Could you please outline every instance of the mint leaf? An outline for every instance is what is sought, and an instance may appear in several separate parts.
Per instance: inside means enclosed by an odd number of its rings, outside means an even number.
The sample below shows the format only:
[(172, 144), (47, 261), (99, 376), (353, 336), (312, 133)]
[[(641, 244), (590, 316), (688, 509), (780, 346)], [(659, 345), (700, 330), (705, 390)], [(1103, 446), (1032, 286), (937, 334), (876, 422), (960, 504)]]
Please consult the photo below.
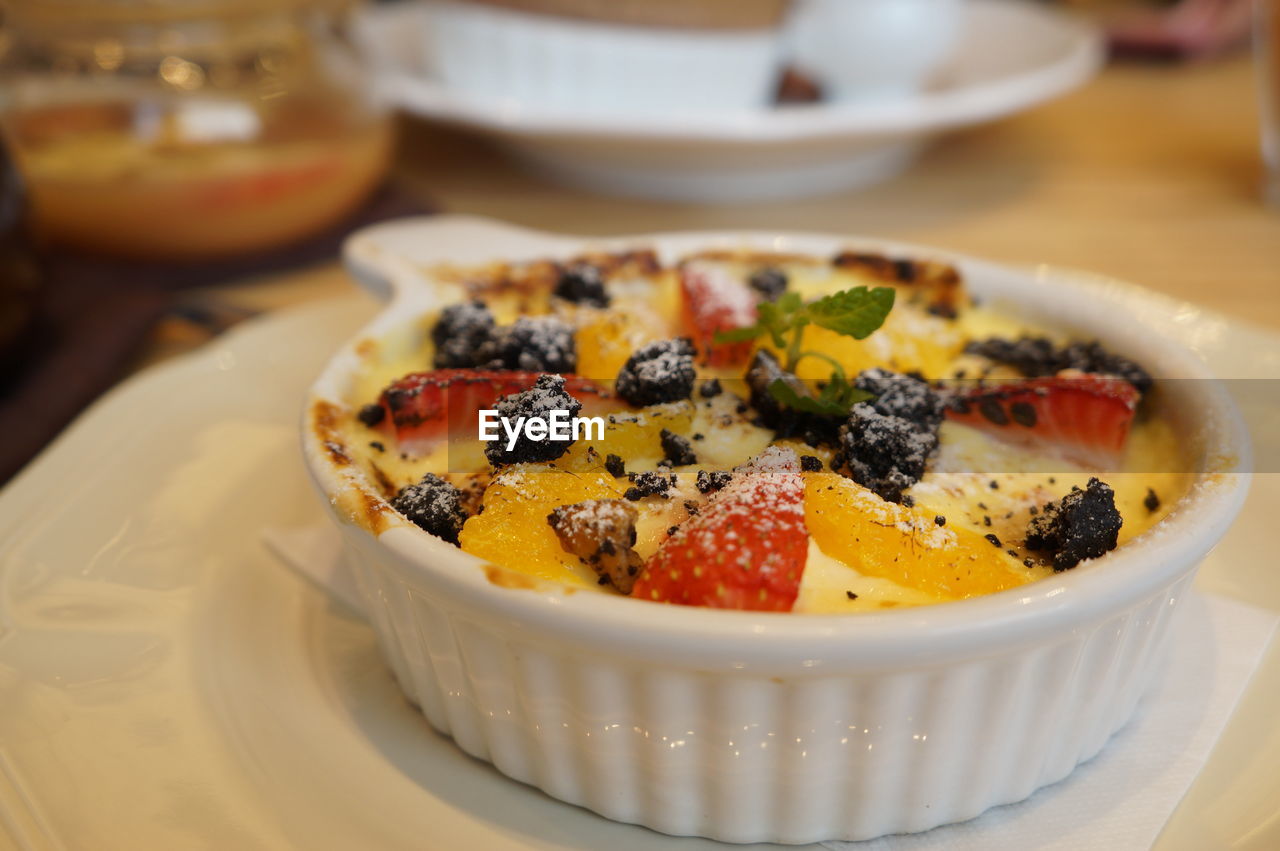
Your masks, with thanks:
[(796, 312), (804, 306), (803, 300), (799, 293), (792, 291), (786, 291), (776, 301), (772, 302), (765, 301), (761, 305), (761, 309), (767, 307), (774, 308), (781, 314), (791, 314)]
[(875, 395), (856, 387), (846, 377), (833, 375), (824, 385), (820, 394), (822, 399), (840, 406), (842, 415), (848, 414), (853, 404), (875, 398)]
[(716, 332), (714, 336), (714, 342), (718, 344), (729, 344), (753, 340), (761, 334), (763, 330), (759, 324), (741, 328), (722, 330)]
[(824, 297), (808, 305), (805, 309), (806, 318), (813, 324), (856, 339), (864, 339), (881, 326), (894, 304), (895, 290), (889, 287), (878, 287), (871, 289), (865, 286), (860, 286)]
[(838, 404), (807, 395), (802, 395), (783, 379), (779, 378), (768, 384), (768, 390), (771, 396), (781, 404), (794, 410), (821, 415), (840, 415)]
[(775, 302), (761, 302), (757, 309), (757, 320), (754, 325), (741, 328), (717, 331), (713, 338), (716, 343), (730, 344), (752, 340), (767, 334), (778, 348), (786, 348), (787, 342), (785, 335), (809, 322), (804, 312), (804, 302), (797, 293), (785, 293)]
[(794, 410), (825, 416), (846, 416), (854, 403), (872, 398), (872, 395), (845, 382), (834, 378), (825, 385), (818, 397), (799, 393), (791, 384), (780, 378), (770, 383), (768, 390), (771, 396), (781, 404)]
[[(894, 304), (895, 291), (889, 287), (868, 288), (861, 286), (824, 297), (806, 305), (798, 293), (789, 290), (773, 302), (766, 301), (758, 304), (756, 324), (747, 327), (717, 331), (713, 339), (718, 344), (731, 344), (749, 341), (764, 336), (768, 336), (776, 348), (787, 352), (786, 369), (793, 372), (801, 356), (818, 354), (797, 352), (804, 326), (813, 324), (856, 339), (863, 339), (880, 327)], [(842, 401), (842, 397), (830, 397)]]

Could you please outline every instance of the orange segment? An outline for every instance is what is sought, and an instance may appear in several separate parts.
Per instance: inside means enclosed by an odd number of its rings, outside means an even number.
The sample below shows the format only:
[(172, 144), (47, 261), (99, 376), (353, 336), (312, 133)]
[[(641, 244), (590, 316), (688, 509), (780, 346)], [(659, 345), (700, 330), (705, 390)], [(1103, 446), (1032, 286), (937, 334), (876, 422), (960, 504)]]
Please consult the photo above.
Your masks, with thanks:
[[(608, 454), (616, 454), (625, 460), (628, 471), (652, 469), (663, 456), (660, 436), (663, 429), (684, 435), (689, 434), (694, 414), (694, 406), (688, 402), (674, 402), (631, 411), (621, 411), (606, 415), (604, 440), (576, 441), (559, 465), (574, 470), (584, 470), (601, 466)], [(588, 461), (588, 447), (593, 448), (597, 456), (594, 462)]]
[(564, 550), (546, 518), (554, 508), (592, 499), (619, 498), (627, 479), (615, 480), (603, 470), (573, 472), (545, 465), (514, 465), (496, 478), (484, 494), (483, 511), (467, 520), (460, 535), (460, 545), (463, 550), (487, 561), (542, 579), (582, 586), (595, 586), (598, 576), (577, 558)]
[(596, 381), (613, 381), (634, 350), (660, 337), (655, 336), (652, 325), (634, 312), (601, 312), (595, 318), (579, 327), (575, 336), (578, 357), (577, 373)]
[(805, 514), (809, 533), (822, 552), (869, 576), (886, 578), (903, 586), (948, 599), (960, 599), (1016, 587), (1037, 578), (1034, 572), (980, 535), (967, 529), (937, 526), (930, 513), (884, 501), (870, 491), (841, 476), (830, 473), (806, 474)]

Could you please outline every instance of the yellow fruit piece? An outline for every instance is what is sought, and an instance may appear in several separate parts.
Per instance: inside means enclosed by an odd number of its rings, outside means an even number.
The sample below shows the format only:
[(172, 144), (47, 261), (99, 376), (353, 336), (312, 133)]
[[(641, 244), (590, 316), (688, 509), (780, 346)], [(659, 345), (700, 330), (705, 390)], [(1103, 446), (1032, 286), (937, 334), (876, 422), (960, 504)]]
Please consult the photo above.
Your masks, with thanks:
[[(603, 440), (578, 440), (558, 465), (576, 471), (600, 468), (608, 454), (615, 454), (621, 457), (630, 471), (652, 469), (663, 456), (660, 437), (663, 428), (684, 436), (689, 434), (694, 414), (694, 405), (689, 402), (675, 402), (632, 411), (621, 411), (605, 415), (605, 434)], [(587, 448), (594, 449), (594, 456)]]
[(460, 545), (463, 550), (489, 562), (542, 579), (582, 586), (595, 586), (598, 576), (577, 558), (564, 550), (547, 520), (547, 515), (558, 507), (588, 500), (620, 497), (627, 479), (616, 480), (604, 471), (573, 472), (546, 465), (515, 465), (496, 477), (484, 494), (483, 511), (467, 520), (460, 535)]
[(833, 472), (806, 474), (806, 522), (811, 536), (822, 552), (852, 567), (863, 575), (887, 578), (900, 585), (945, 599), (960, 599), (1016, 587), (1037, 578), (1036, 574), (978, 533), (965, 529), (937, 526), (932, 514), (884, 501), (870, 491)]
[(651, 290), (642, 295), (619, 293), (608, 310), (577, 307), (575, 313), (577, 361), (577, 374), (596, 381), (612, 382), (633, 352), (648, 343), (672, 337), (679, 333), (680, 326), (674, 318), (679, 316), (679, 287), (674, 274), (663, 274), (656, 279)]
[[(963, 340), (947, 321), (900, 303), (890, 313), (883, 326), (861, 341), (820, 327), (809, 326), (804, 329), (802, 349), (820, 352), (838, 361), (850, 376), (872, 367), (884, 367), (901, 372), (918, 371), (927, 378), (947, 377), (949, 364), (962, 350)], [(802, 358), (796, 373), (803, 379), (819, 380), (828, 378), (832, 372), (832, 366), (820, 358)], [(786, 356), (767, 340), (764, 345), (784, 360)]]
[(599, 381), (610, 381), (614, 379), (634, 349), (628, 321), (625, 315), (614, 313), (606, 313), (580, 327), (576, 333), (576, 344), (578, 355), (577, 374)]

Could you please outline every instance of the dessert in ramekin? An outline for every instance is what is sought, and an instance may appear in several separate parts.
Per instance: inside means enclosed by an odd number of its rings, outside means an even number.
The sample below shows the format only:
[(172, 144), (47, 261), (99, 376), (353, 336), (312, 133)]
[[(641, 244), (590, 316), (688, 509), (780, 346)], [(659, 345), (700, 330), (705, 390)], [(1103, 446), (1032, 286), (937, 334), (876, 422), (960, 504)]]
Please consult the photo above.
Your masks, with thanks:
[[(519, 780), (618, 820), (733, 841), (803, 842), (928, 829), (1022, 797), (1066, 775), (1127, 719), (1150, 677), (1174, 606), (1202, 556), (1227, 527), (1243, 496), (1245, 443), (1230, 402), (1193, 358), (1164, 340), (1141, 337), (1108, 310), (1106, 292), (1045, 273), (1034, 287), (1025, 273), (968, 260), (826, 238), (777, 235), (667, 235), (617, 244), (655, 246), (653, 256), (461, 220), (375, 228), (350, 246), (354, 266), (395, 282), (393, 305), (337, 356), (313, 389), (304, 435), (310, 466), (339, 519), (381, 643), (402, 686), (437, 728)], [(757, 267), (764, 251), (797, 287), (796, 257), (817, 257), (843, 275), (894, 288), (900, 302), (943, 324), (963, 321), (958, 283), (1015, 318), (1109, 346), (1107, 371), (1138, 393), (1145, 380), (1126, 365), (1141, 364), (1156, 381), (1149, 416), (1171, 428), (1186, 466), (1186, 495), (1165, 489), (1145, 531), (1105, 555), (1073, 565), (1061, 542), (1034, 550), (1043, 564), (971, 530), (982, 547), (1040, 580), (940, 605), (902, 606), (938, 599), (893, 598), (874, 584), (835, 589), (847, 603), (875, 602), (857, 614), (782, 614), (643, 603), (493, 557), (480, 558), (423, 531), (392, 506), (401, 484), (378, 479), (353, 444), (361, 408), (423, 343), (445, 305), (464, 302), (478, 262), (533, 257), (596, 259), (611, 297), (624, 301), (636, 269), (686, 258), (685, 274), (722, 274), (744, 258)], [(944, 524), (916, 525), (911, 484), (858, 449), (867, 436), (846, 421), (825, 459), (821, 434), (775, 442), (725, 487), (672, 524), (643, 563), (649, 568), (672, 540), (711, 570), (717, 557), (705, 540), (718, 537), (736, 562), (735, 538), (778, 543), (763, 559), (796, 558), (794, 511), (744, 511), (766, 494), (807, 492), (802, 518), (819, 544), (859, 536), (859, 524), (888, 552), (887, 535), (915, 537), (972, 523), (969, 486)], [(994, 429), (1027, 420), (1041, 384), (1011, 392), (992, 361), (1010, 354), (991, 347), (970, 353), (988, 374), (984, 386), (965, 388)], [(627, 559), (597, 565), (562, 529), (580, 518), (543, 517), (550, 537), (593, 578), (608, 579)], [(809, 503), (822, 500), (829, 512), (860, 501), (903, 516), (852, 514), (820, 532), (822, 518)], [(704, 360), (739, 357), (719, 347), (744, 344), (695, 321)], [(568, 292), (599, 292), (549, 262), (526, 267)], [(522, 366), (510, 343), (533, 337), (511, 330), (484, 351)], [(865, 355), (878, 335), (924, 319), (906, 313), (853, 344)], [(679, 478), (678, 456), (701, 441), (658, 440)], [(992, 499), (1018, 477), (1038, 474), (1020, 470), (987, 477)], [(535, 289), (507, 286), (514, 306), (537, 310)], [(1099, 487), (1087, 482), (1075, 501), (1097, 514)], [(800, 297), (810, 316), (832, 314), (816, 292)], [(605, 518), (654, 496), (622, 493)], [(850, 406), (886, 404), (896, 383)], [(1052, 510), (1056, 517), (1083, 517), (1059, 494)], [(447, 335), (436, 335), (451, 358), (471, 356)], [(816, 400), (835, 398), (801, 382), (791, 390)], [(796, 470), (803, 455), (825, 461), (822, 472)], [(488, 270), (509, 285), (518, 279), (497, 262)], [(1044, 524), (1045, 537), (1073, 537), (1061, 525)], [(699, 561), (658, 563), (682, 575)], [(453, 269), (410, 264), (418, 260), (455, 261)], [(500, 516), (498, 503), (466, 523)], [(529, 356), (550, 357), (565, 347), (551, 346)], [(848, 548), (824, 557), (849, 563)]]

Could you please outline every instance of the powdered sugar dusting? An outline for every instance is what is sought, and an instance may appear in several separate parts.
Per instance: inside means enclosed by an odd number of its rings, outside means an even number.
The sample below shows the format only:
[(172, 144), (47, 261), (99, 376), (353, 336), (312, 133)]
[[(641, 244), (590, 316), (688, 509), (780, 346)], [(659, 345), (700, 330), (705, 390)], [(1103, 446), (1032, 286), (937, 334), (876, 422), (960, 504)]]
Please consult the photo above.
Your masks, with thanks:
[(625, 501), (613, 499), (598, 499), (577, 503), (559, 508), (555, 512), (563, 522), (569, 524), (576, 534), (583, 534), (600, 541), (618, 529), (633, 529), (637, 516), (637, 510)]
[(694, 364), (694, 350), (691, 342), (683, 337), (649, 343), (633, 352), (617, 376), (616, 390), (623, 399), (636, 406), (648, 406), (688, 398), (692, 391), (696, 375)]
[(547, 316), (519, 318), (511, 325), (496, 329), (488, 341), (482, 345), (478, 354), (478, 362), (489, 369), (514, 369), (555, 373), (566, 373), (575, 371), (577, 359), (576, 345), (572, 327), (558, 318)]
[(892, 527), (913, 538), (913, 544), (930, 549), (941, 549), (954, 546), (958, 540), (956, 533), (949, 527), (938, 526), (933, 519), (899, 505), (885, 501), (869, 490), (851, 483), (844, 485), (842, 496), (854, 510), (857, 516), (865, 518), (869, 522)]
[[(775, 570), (782, 553), (791, 551), (797, 522), (803, 525), (804, 505), (804, 485), (798, 455), (789, 447), (771, 446), (753, 460), (735, 470), (732, 482), (711, 497), (708, 507), (680, 527), (668, 544), (736, 559), (740, 568), (755, 568), (765, 575)], [(751, 546), (734, 546), (742, 540), (750, 540)]]
[(725, 265), (707, 262), (691, 261), (684, 266), (684, 282), (691, 296), (707, 303), (715, 304), (722, 313), (716, 317), (729, 327), (746, 327), (756, 322), (759, 296)]

